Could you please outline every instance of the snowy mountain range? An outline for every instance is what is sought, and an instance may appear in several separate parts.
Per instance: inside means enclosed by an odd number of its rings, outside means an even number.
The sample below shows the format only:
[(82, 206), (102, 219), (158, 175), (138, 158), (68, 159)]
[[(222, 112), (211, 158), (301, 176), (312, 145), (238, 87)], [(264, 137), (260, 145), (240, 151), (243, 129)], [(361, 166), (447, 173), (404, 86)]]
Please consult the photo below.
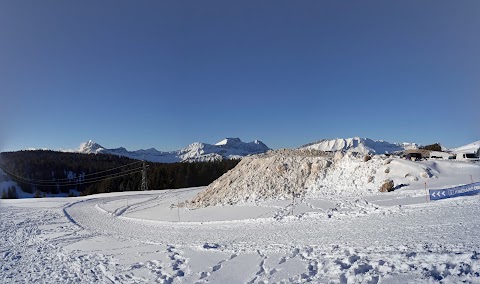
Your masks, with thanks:
[(113, 149), (107, 149), (91, 140), (87, 142), (82, 143), (76, 152), (83, 153), (95, 153), (110, 154), (154, 162), (170, 163), (187, 161), (192, 162), (216, 161), (226, 159), (239, 159), (245, 156), (267, 152), (270, 148), (262, 142), (258, 140), (250, 142), (244, 142), (237, 138), (227, 138), (215, 144), (210, 144), (198, 142), (193, 143), (182, 149), (168, 152), (163, 151), (159, 151), (154, 148), (144, 150), (130, 151), (122, 147)]
[[(123, 147), (111, 149), (108, 149), (93, 141), (89, 141), (82, 143), (78, 149), (68, 151), (83, 153), (97, 153), (112, 154), (142, 160), (157, 162), (170, 163), (186, 161), (194, 162), (209, 161), (216, 161), (224, 159), (238, 159), (250, 155), (264, 153), (271, 149), (262, 142), (258, 140), (250, 142), (244, 142), (238, 138), (227, 138), (215, 144), (211, 144), (198, 142), (193, 143), (182, 149), (171, 151), (159, 151), (154, 148), (129, 151)], [(374, 140), (367, 138), (354, 137), (352, 138), (324, 139), (319, 141), (303, 145), (298, 149), (313, 149), (322, 151), (333, 152), (339, 151), (346, 152), (356, 152), (362, 154), (388, 154), (411, 149), (417, 149), (423, 146), (416, 143), (392, 143), (382, 140)], [(448, 149), (442, 146), (442, 151), (453, 152), (461, 152), (476, 153), (480, 148), (480, 141), (476, 141), (467, 145), (452, 149)]]
[(362, 154), (385, 154), (392, 153), (409, 149), (416, 149), (420, 147), (420, 145), (413, 143), (391, 143), (381, 140), (374, 140), (367, 138), (354, 137), (354, 138), (322, 140), (318, 141), (319, 142), (310, 143), (300, 147), (300, 149), (310, 149), (333, 152), (337, 151), (352, 152), (356, 152)]

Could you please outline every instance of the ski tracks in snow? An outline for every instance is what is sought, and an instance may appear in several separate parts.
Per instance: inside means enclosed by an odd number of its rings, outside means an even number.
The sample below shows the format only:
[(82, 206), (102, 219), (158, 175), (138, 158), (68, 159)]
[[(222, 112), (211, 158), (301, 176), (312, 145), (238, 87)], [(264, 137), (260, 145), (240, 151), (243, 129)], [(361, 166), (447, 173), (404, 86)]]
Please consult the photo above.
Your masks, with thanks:
[[(328, 283), (433, 282), (480, 282), (480, 254), (475, 237), (480, 230), (478, 223), (462, 213), (448, 210), (450, 206), (469, 206), (467, 211), (478, 210), (476, 201), (458, 201), (380, 210), (375, 205), (356, 200), (336, 204), (330, 217), (306, 216), (286, 216), (266, 222), (229, 222), (206, 224), (192, 224), (148, 221), (122, 217), (123, 213), (153, 206), (164, 199), (156, 196), (140, 198), (112, 214), (98, 206), (123, 197), (97, 198), (74, 203), (58, 208), (40, 208), (0, 207), (0, 239), (0, 282), (9, 283), (39, 282), (54, 283), (216, 283)], [(442, 222), (440, 226), (434, 226), (433, 221)], [(450, 244), (448, 240), (459, 240)], [(392, 221), (399, 225), (391, 226)]]
[[(260, 223), (228, 223), (204, 226), (155, 222), (118, 218), (97, 210), (94, 215), (88, 202), (69, 208), (74, 219), (89, 230), (121, 239), (150, 242), (163, 246), (171, 261), (151, 260), (136, 266), (150, 268), (150, 274), (156, 276), (155, 281), (163, 283), (222, 283), (230, 279), (238, 279), (240, 283), (300, 283), (313, 282), (360, 283), (378, 283), (383, 279), (394, 282), (437, 281), (463, 281), (470, 282), (479, 280), (480, 263), (477, 252), (468, 248), (472, 246), (472, 239), (468, 238), (461, 244), (434, 245), (425, 238), (414, 240), (405, 232), (416, 230), (418, 236), (430, 235), (441, 227), (429, 227), (415, 220), (420, 216), (437, 215), (440, 221), (446, 211), (433, 204), (412, 206), (406, 211), (399, 207), (382, 209), (363, 200), (353, 200), (337, 203), (328, 217), (317, 220), (315, 215), (302, 221), (303, 216), (278, 218), (267, 225)], [(219, 261), (208, 264), (190, 263), (190, 255), (200, 252), (205, 256), (216, 253), (230, 254)], [(385, 230), (386, 226), (393, 221), (398, 222), (400, 226), (392, 228), (402, 234), (399, 238), (395, 232)], [(153, 199), (139, 203), (136, 207), (153, 205)], [(478, 229), (478, 224), (472, 223), (471, 234)], [(364, 229), (363, 227), (376, 222), (377, 227)], [(465, 216), (459, 215), (452, 218), (465, 221)], [(445, 223), (442, 225), (458, 227), (457, 223)], [(330, 218), (336, 218), (336, 223), (328, 223)], [(375, 222), (365, 220), (369, 218), (378, 218)], [(449, 235), (456, 235), (454, 230), (450, 230)], [(323, 226), (324, 230), (317, 230), (317, 226)], [(346, 226), (341, 230), (333, 227)], [(317, 244), (305, 246), (304, 243)], [(398, 247), (404, 243), (408, 245)]]

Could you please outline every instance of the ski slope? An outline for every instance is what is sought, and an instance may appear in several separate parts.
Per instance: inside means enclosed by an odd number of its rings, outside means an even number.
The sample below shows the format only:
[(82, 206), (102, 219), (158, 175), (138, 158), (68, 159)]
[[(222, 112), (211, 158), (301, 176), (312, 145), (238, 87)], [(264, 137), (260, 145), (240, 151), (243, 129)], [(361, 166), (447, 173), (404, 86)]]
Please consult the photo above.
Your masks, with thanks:
[(479, 247), (480, 223), (476, 217), (480, 212), (480, 196), (463, 197), (435, 202), (426, 202), (424, 189), (404, 189), (385, 194), (374, 193), (360, 197), (314, 197), (295, 200), (295, 205), (289, 200), (276, 200), (232, 206), (217, 206), (191, 210), (174, 206), (182, 201), (191, 199), (205, 188), (191, 188), (166, 191), (130, 192), (96, 195), (87, 197), (9, 200), (0, 201), (0, 253), (0, 283), (42, 282), (54, 283), (286, 283), (431, 283), (440, 281), (450, 283), (480, 281), (480, 258)]

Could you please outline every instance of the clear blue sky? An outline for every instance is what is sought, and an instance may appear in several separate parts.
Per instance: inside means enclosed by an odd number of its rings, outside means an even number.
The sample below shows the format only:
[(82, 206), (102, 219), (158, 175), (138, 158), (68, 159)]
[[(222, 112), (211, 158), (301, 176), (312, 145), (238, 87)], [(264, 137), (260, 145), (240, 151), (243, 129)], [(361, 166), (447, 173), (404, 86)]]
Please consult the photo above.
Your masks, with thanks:
[(226, 1), (11, 1), (0, 1), (0, 151), (36, 148), (76, 148), (81, 142), (91, 139), (109, 148), (124, 146), (131, 150), (154, 147), (160, 150), (178, 149), (196, 141), (214, 143), (225, 137), (239, 137), (246, 141), (260, 139), (272, 148), (294, 147), (324, 138), (366, 137), (394, 142), (441, 143), (452, 148), (480, 139), (480, 1)]

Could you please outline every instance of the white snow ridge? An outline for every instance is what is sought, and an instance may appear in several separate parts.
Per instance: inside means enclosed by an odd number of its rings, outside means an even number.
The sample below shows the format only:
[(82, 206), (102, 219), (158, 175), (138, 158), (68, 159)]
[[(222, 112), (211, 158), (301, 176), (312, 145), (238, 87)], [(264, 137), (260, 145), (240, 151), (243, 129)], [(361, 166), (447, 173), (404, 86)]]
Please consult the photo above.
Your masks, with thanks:
[(337, 151), (354, 152), (362, 154), (387, 154), (396, 152), (401, 151), (407, 149), (411, 149), (418, 148), (418, 145), (414, 143), (400, 143), (394, 144), (381, 140), (374, 140), (367, 138), (363, 138), (355, 137), (353, 138), (341, 139), (321, 140), (317, 142), (307, 144), (299, 148), (302, 149), (311, 149), (323, 151), (333, 152)]
[(476, 141), (471, 143), (457, 148), (451, 149), (452, 152), (467, 153), (476, 153), (480, 154), (480, 141)]

